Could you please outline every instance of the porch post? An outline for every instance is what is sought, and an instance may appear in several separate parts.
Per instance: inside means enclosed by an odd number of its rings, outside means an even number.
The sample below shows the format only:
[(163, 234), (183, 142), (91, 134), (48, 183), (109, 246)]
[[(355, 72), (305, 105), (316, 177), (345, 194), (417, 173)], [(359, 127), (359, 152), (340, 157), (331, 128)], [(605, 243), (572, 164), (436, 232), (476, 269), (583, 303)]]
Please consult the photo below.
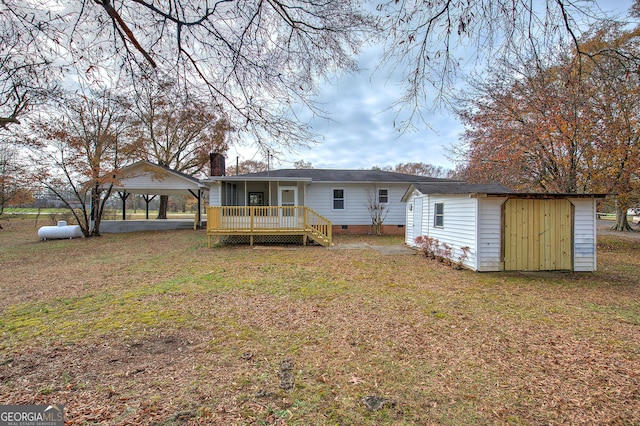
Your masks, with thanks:
[(202, 190), (199, 189), (198, 192), (197, 204), (198, 212), (198, 226), (202, 228)]

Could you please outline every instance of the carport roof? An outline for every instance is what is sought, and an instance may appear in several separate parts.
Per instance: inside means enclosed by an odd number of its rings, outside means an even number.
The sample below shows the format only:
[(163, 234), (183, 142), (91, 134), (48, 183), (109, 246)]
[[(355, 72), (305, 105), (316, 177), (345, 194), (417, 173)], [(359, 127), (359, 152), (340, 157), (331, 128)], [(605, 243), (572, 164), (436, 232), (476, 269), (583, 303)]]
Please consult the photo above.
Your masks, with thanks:
[(208, 190), (207, 186), (202, 184), (199, 179), (164, 166), (151, 163), (147, 161), (140, 161), (120, 170), (117, 175), (120, 184), (114, 185), (114, 190), (119, 191), (125, 191), (129, 193), (156, 195), (196, 195), (199, 190)]

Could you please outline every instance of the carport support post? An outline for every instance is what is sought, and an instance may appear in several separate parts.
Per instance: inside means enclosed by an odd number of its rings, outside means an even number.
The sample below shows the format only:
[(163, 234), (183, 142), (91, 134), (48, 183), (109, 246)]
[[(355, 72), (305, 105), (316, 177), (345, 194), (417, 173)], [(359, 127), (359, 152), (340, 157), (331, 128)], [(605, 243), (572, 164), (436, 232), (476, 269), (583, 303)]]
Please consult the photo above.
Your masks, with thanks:
[(125, 221), (126, 219), (126, 201), (130, 194), (125, 191), (121, 192), (118, 192), (119, 195), (122, 200), (122, 220)]
[(157, 196), (155, 195), (149, 197), (149, 194), (146, 194), (142, 196), (146, 203), (146, 218), (148, 221), (149, 217), (149, 203)]
[(197, 211), (195, 221), (198, 227), (202, 227), (201, 212), (201, 199), (202, 191), (199, 189), (196, 195), (193, 191), (189, 189), (189, 192), (196, 198), (197, 202)]

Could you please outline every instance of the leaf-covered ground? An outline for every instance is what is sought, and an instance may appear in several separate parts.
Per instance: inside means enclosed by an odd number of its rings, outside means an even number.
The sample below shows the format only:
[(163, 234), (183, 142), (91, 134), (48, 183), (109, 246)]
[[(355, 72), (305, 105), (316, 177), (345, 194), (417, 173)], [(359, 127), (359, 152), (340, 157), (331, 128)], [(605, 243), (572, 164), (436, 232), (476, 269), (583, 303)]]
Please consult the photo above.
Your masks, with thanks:
[[(235, 246), (207, 249), (205, 233), (189, 231), (111, 235), (90, 239), (39, 242), (32, 221), (11, 220), (0, 233), (0, 404), (65, 404), (67, 424), (349, 424), (640, 424), (640, 240), (613, 236), (599, 236), (599, 271), (591, 274), (547, 273), (531, 274), (458, 271), (418, 255), (385, 255), (374, 249), (339, 250), (316, 247), (261, 247)], [(337, 246), (360, 241), (375, 245), (403, 242), (397, 238), (337, 238)], [(370, 411), (361, 400), (368, 395), (383, 398), (380, 410)]]

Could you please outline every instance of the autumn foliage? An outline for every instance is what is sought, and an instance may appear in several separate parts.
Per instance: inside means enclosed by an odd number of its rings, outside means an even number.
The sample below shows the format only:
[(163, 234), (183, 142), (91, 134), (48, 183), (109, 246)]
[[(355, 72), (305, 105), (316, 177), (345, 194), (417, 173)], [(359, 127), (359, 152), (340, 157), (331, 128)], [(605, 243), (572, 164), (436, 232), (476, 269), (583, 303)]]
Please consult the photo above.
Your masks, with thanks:
[(638, 200), (638, 172), (640, 164), (639, 81), (638, 70), (622, 57), (606, 54), (608, 48), (637, 55), (636, 34), (623, 31), (616, 27), (601, 27), (580, 43), (580, 52), (569, 49), (546, 64), (536, 61), (523, 59), (521, 64), (511, 64), (493, 72), (491, 80), (475, 84), (474, 91), (458, 114), (467, 126), (461, 158), (461, 174), (470, 182), (499, 182), (518, 190), (538, 192), (618, 194), (617, 205), (625, 223), (619, 223), (620, 230), (626, 229), (626, 209)]

